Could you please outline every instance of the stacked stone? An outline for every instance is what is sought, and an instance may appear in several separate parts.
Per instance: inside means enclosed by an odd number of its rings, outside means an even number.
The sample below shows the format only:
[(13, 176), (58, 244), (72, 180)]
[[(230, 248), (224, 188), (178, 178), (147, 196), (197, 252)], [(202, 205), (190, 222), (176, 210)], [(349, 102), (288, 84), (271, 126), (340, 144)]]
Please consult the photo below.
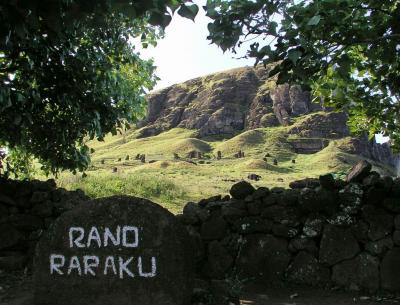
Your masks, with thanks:
[(332, 175), (325, 175), (317, 179), (307, 179), (291, 183), (291, 189), (261, 187), (256, 189), (247, 182), (242, 181), (232, 186), (229, 196), (224, 197), (218, 196), (203, 200), (198, 203), (188, 203), (180, 216), (195, 244), (197, 274), (199, 278), (211, 280), (221, 280), (234, 274), (244, 279), (255, 279), (261, 283), (270, 285), (286, 283), (328, 287), (339, 286), (345, 289), (374, 293), (380, 290), (400, 292), (400, 189), (400, 178), (382, 177), (371, 171), (370, 163), (362, 162), (351, 171), (346, 180), (335, 180)]
[(56, 184), (54, 180), (40, 181), (36, 180), (32, 181), (17, 181), (0, 178), (0, 270), (10, 271), (30, 267), (36, 243), (42, 234), (60, 214), (70, 209), (87, 198), (82, 191), (70, 191), (60, 188), (56, 188)]

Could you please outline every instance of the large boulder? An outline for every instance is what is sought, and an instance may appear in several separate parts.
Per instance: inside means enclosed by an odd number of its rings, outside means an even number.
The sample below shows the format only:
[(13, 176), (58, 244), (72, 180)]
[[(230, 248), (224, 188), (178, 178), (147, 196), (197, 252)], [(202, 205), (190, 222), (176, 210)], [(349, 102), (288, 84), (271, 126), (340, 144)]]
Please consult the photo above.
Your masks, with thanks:
[(345, 288), (355, 290), (365, 290), (370, 293), (373, 293), (377, 291), (379, 287), (379, 259), (370, 255), (366, 253), (361, 253), (355, 258), (351, 260), (347, 260), (340, 263), (334, 266), (333, 269), (332, 279), (334, 283)]
[(373, 206), (369, 205), (362, 206), (363, 217), (369, 225), (368, 236), (370, 240), (375, 241), (381, 239), (385, 237), (391, 233), (393, 228), (394, 222), (393, 216), (381, 208), (377, 208)]
[(290, 254), (287, 249), (287, 240), (277, 238), (272, 235), (263, 235), (255, 234), (253, 235), (247, 235), (244, 239), (244, 243), (238, 257), (236, 264), (237, 270), (240, 275), (244, 277), (254, 278), (256, 281), (260, 280), (264, 283), (277, 283), (282, 279), (290, 260)]
[(369, 162), (365, 160), (362, 160), (355, 164), (348, 174), (346, 178), (347, 183), (348, 182), (360, 182), (365, 178), (367, 177), (372, 168), (372, 166)]
[(246, 181), (240, 181), (232, 186), (230, 192), (231, 196), (236, 199), (243, 199), (252, 194), (255, 192), (255, 188), (249, 183)]
[(297, 255), (292, 263), (288, 268), (287, 277), (290, 282), (297, 284), (312, 286), (325, 286), (329, 282), (330, 278), (330, 273), (329, 268), (322, 266), (314, 256), (307, 252), (302, 251)]
[(325, 264), (331, 266), (344, 260), (353, 258), (360, 252), (360, 248), (357, 241), (354, 237), (350, 229), (344, 228), (339, 226), (328, 224), (324, 228), (320, 246), (320, 250), (319, 257), (320, 261)]
[(129, 305), (153, 305), (157, 304), (180, 305), (189, 305), (192, 290), (193, 266), (193, 255), (190, 241), (185, 229), (173, 215), (163, 208), (145, 199), (123, 196), (116, 196), (90, 201), (62, 215), (41, 239), (38, 244), (34, 261), (35, 305)]
[(208, 246), (208, 251), (207, 260), (205, 264), (203, 272), (207, 277), (215, 279), (223, 279), (226, 277), (226, 273), (231, 266), (233, 262), (233, 258), (225, 247), (223, 247), (221, 243), (217, 241), (211, 241)]
[(400, 292), (400, 280), (399, 282), (400, 276), (400, 247), (396, 247), (389, 251), (387, 253), (383, 259), (381, 265), (380, 271), (381, 279), (381, 284), (383, 289), (395, 292)]

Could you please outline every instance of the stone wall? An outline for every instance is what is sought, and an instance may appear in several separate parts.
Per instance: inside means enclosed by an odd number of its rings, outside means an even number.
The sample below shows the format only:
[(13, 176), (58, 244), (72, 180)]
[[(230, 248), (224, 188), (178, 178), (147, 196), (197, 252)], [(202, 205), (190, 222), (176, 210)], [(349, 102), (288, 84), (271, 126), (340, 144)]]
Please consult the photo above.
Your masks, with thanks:
[[(382, 177), (371, 171), (371, 165), (361, 161), (348, 175), (346, 181), (334, 179), (332, 175), (322, 176), (318, 179), (307, 179), (291, 182), (290, 189), (261, 187), (257, 189), (247, 182), (242, 181), (232, 186), (229, 196), (215, 196), (196, 203), (188, 203), (177, 217), (187, 228), (195, 254), (197, 279), (220, 283), (229, 278), (259, 282), (265, 285), (300, 284), (310, 286), (332, 287), (376, 293), (381, 290), (400, 293), (400, 205), (400, 178)], [(68, 191), (56, 187), (54, 180), (24, 182), (0, 179), (0, 270), (10, 271), (30, 267), (36, 243), (41, 235), (58, 216), (87, 200), (82, 191)]]
[(57, 217), (67, 210), (72, 208), (81, 202), (89, 198), (81, 191), (67, 191), (61, 188), (56, 188), (56, 184), (54, 180), (40, 181), (20, 181), (8, 180), (0, 178), (0, 270), (11, 271), (30, 267), (36, 243), (42, 234)]
[(307, 179), (291, 183), (291, 189), (261, 187), (256, 189), (245, 181), (233, 185), (229, 196), (224, 197), (218, 196), (203, 200), (198, 203), (188, 203), (179, 217), (186, 226), (195, 243), (198, 276), (203, 279), (220, 280), (233, 275), (271, 285), (284, 283), (328, 287), (338, 286), (345, 289), (374, 293), (380, 290), (400, 292), (400, 178), (380, 177), (376, 172), (370, 172), (370, 165), (364, 162), (358, 165), (349, 175), (347, 181), (335, 180), (332, 175), (322, 176), (318, 179)]

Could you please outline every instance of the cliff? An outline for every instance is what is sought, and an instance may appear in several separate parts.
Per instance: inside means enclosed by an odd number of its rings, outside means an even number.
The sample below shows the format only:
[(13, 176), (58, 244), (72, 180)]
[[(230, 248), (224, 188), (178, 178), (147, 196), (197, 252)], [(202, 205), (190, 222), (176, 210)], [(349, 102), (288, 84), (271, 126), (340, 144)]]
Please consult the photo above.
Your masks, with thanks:
[[(268, 73), (272, 66), (245, 67), (226, 71), (190, 80), (183, 83), (174, 85), (148, 95), (148, 110), (146, 118), (139, 125), (140, 129), (138, 138), (143, 137), (153, 136), (176, 127), (198, 130), (198, 137), (225, 135), (223, 137), (231, 137), (241, 132), (252, 129), (259, 128), (284, 126), (288, 127), (288, 136), (292, 137), (291, 143), (295, 151), (299, 153), (314, 153), (329, 145), (329, 140), (338, 139), (350, 136), (346, 114), (328, 111), (322, 104), (312, 103), (310, 94), (301, 90), (300, 86), (276, 85), (275, 78), (269, 78)], [(388, 145), (381, 145), (364, 137), (352, 139), (350, 148), (345, 148), (351, 153), (360, 155), (395, 166), (396, 161)]]

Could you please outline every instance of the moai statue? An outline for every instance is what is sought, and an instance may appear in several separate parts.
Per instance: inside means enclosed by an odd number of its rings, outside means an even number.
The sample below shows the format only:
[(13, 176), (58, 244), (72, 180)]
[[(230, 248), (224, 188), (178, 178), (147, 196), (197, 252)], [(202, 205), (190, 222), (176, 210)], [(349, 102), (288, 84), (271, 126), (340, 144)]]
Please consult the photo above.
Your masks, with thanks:
[(118, 170), (117, 167), (113, 167), (112, 171), (113, 173), (117, 173)]
[(105, 164), (105, 160), (103, 158), (101, 161), (102, 162), (100, 163), (104, 165)]
[(176, 153), (173, 154), (175, 160), (179, 160), (180, 158), (180, 156)]
[(235, 158), (239, 158), (239, 154), (237, 153), (235, 154), (234, 155)]
[(278, 165), (278, 161), (279, 160), (275, 159), (274, 158), (273, 163), (276, 167)]
[(263, 161), (268, 162), (268, 159), (265, 157), (264, 156)]
[(135, 158), (136, 160), (140, 160), (141, 154), (137, 154)]
[(238, 158), (241, 158), (242, 156), (242, 152), (240, 149), (237, 154), (238, 154)]
[(130, 158), (128, 154), (125, 158), (125, 159), (127, 162)]
[(293, 159), (291, 160), (292, 164), (295, 164), (297, 162), (295, 161), (297, 160)]
[(270, 157), (272, 156), (268, 153), (264, 156), (266, 157)]
[(140, 158), (140, 161), (143, 163), (147, 162), (145, 160), (145, 154), (142, 154)]
[(244, 158), (245, 157), (245, 153), (242, 151), (241, 153), (241, 157)]
[(118, 158), (118, 162), (120, 162), (122, 159), (123, 158)]
[(221, 151), (217, 151), (217, 158), (219, 161), (222, 157), (222, 152)]
[(197, 157), (198, 159), (202, 159), (202, 154), (199, 150), (199, 152), (197, 152)]

